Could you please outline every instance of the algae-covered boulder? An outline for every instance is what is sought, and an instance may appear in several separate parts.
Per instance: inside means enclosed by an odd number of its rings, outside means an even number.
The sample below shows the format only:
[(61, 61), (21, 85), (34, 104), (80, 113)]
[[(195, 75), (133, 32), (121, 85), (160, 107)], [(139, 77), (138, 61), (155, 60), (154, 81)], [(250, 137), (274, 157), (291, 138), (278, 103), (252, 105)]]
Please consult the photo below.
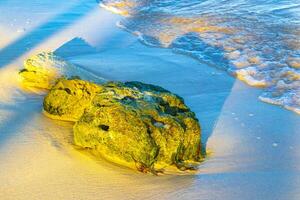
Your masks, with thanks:
[(52, 52), (43, 52), (36, 55), (34, 55), (24, 61), (24, 67), (19, 73), (19, 78), (22, 85), (26, 88), (51, 89), (54, 84), (56, 84), (56, 79), (63, 77), (69, 77), (76, 76), (79, 74), (82, 79), (94, 82), (101, 83), (105, 82), (104, 79), (84, 69), (74, 65), (66, 61), (58, 56)]
[[(76, 123), (73, 128), (74, 142), (77, 146), (90, 149), (93, 153), (116, 163), (138, 169), (143, 172), (156, 172), (168, 166), (174, 166), (181, 170), (191, 169), (195, 167), (203, 157), (201, 148), (199, 123), (195, 115), (184, 103), (182, 98), (160, 87), (139, 82), (106, 82), (101, 78), (85, 70), (67, 62), (52, 53), (42, 53), (25, 60), (24, 69), (19, 72), (23, 86), (49, 90), (44, 99), (43, 108), (45, 115), (54, 119), (72, 121)], [(81, 78), (77, 77), (79, 73)]]
[(68, 121), (72, 121), (77, 122), (83, 113), (85, 108), (89, 107), (96, 93), (101, 91), (103, 87), (100, 85), (78, 79), (69, 79), (61, 78), (56, 81), (56, 83), (51, 89), (47, 95), (45, 96), (43, 105), (44, 113), (49, 117), (55, 119)]
[(74, 126), (74, 141), (76, 145), (90, 149), (111, 161), (136, 168), (142, 172), (152, 171), (152, 172), (167, 166), (174, 165), (182, 170), (193, 167), (195, 163), (199, 162), (201, 158), (200, 127), (198, 121), (195, 116), (184, 103), (181, 98), (159, 87), (138, 82), (129, 82), (125, 83), (111, 82), (103, 85), (102, 91), (95, 95), (90, 106), (86, 108), (81, 118)]

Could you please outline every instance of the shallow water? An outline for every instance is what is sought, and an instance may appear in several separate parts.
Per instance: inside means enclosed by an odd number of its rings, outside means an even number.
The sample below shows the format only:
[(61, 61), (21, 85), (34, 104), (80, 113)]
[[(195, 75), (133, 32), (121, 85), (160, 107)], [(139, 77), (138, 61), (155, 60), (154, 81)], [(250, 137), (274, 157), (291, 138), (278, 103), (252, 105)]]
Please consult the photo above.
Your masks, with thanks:
[[(299, 200), (300, 194), (300, 141), (299, 134), (300, 118), (295, 113), (257, 101), (259, 89), (251, 88), (214, 67), (210, 67), (187, 56), (172, 53), (171, 49), (149, 48), (143, 45), (132, 35), (116, 27), (115, 24), (121, 17), (100, 8), (94, 0), (71, 0), (67, 1), (39, 0), (24, 1), (20, 0), (2, 0), (0, 4), (0, 148), (0, 200), (55, 199), (73, 200), (116, 199), (176, 199), (239, 200), (266, 199)], [(72, 124), (58, 122), (47, 118), (41, 114), (43, 96), (27, 94), (21, 91), (16, 80), (18, 69), (22, 69), (22, 63), (28, 56), (43, 51), (54, 51), (66, 60), (108, 80), (130, 81), (135, 80), (158, 85), (182, 96), (200, 120), (202, 128), (202, 140), (213, 154), (200, 166), (196, 174), (185, 176), (164, 175), (158, 177), (139, 173), (100, 161), (77, 149), (72, 144)]]
[(193, 0), (183, 1), (169, 0), (165, 1), (157, 0), (104, 0), (100, 2), (103, 7), (119, 14), (126, 16), (118, 25), (135, 34), (147, 45), (169, 48), (176, 52), (192, 56), (200, 61), (225, 70), (251, 86), (265, 88), (259, 97), (262, 101), (282, 106), (299, 114), (300, 108), (300, 0), (286, 0), (282, 1), (274, 0), (263, 1), (253, 0)]

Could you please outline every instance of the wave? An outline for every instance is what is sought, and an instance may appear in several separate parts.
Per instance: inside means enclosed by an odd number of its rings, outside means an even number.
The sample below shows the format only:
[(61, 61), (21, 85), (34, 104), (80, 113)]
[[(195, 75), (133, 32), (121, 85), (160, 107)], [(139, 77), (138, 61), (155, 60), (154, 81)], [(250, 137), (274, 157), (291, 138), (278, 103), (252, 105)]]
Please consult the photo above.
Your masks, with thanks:
[(261, 101), (278, 105), (300, 114), (300, 16), (300, 2), (270, 0), (262, 2), (251, 0), (240, 1), (236, 0), (229, 1), (225, 0), (218, 1), (214, 0), (207, 0), (201, 1), (195, 0), (185, 1), (167, 0), (163, 1), (157, 0), (104, 0), (100, 2), (103, 7), (126, 17), (117, 25), (134, 34), (146, 45), (172, 49), (175, 52), (185, 54), (204, 62), (222, 69), (251, 86), (263, 88), (263, 93), (258, 97)]

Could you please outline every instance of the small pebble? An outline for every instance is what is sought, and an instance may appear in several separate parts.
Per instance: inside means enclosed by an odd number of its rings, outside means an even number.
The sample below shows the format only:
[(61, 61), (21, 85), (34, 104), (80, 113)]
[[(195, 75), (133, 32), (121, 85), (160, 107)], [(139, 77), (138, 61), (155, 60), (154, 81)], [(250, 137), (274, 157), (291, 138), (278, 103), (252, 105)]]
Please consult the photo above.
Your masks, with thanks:
[(260, 137), (256, 137), (256, 139), (260, 140), (262, 138)]
[(251, 113), (250, 112), (249, 116), (252, 117), (255, 115)]

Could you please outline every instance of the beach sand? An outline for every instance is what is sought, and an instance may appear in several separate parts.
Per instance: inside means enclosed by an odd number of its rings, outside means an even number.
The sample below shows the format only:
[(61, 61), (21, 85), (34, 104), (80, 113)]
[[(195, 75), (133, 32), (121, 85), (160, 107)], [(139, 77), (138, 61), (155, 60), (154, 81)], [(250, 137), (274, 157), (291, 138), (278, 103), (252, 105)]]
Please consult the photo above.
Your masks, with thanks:
[[(50, 199), (76, 200), (111, 199), (178, 199), (239, 200), (262, 199), (267, 200), (283, 199), (296, 200), (300, 198), (300, 119), (298, 114), (259, 101), (257, 97), (260, 93), (259, 89), (250, 87), (228, 75), (227, 73), (183, 55), (175, 54), (171, 50), (148, 47), (140, 43), (136, 37), (116, 27), (116, 22), (121, 18), (101, 8), (92, 0), (74, 0), (66, 2), (54, 2), (47, 0), (42, 2), (13, 0), (0, 2), (0, 158), (0, 200)], [(202, 139), (210, 155), (195, 174), (191, 174), (154, 176), (143, 174), (97, 159), (72, 145), (72, 124), (48, 119), (41, 112), (43, 96), (25, 93), (20, 90), (17, 79), (17, 72), (22, 66), (22, 61), (30, 55), (43, 51), (54, 51), (67, 60), (83, 67), (108, 80), (130, 81), (135, 80), (158, 85), (182, 96), (200, 120), (202, 128)]]

